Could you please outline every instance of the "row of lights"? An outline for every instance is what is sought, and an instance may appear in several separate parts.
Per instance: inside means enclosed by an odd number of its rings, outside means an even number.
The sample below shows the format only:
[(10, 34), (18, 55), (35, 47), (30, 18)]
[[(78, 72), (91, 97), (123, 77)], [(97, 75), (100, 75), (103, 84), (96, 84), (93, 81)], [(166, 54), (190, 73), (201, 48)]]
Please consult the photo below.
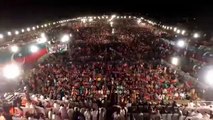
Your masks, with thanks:
[(109, 22), (112, 22), (113, 19), (138, 19), (138, 21), (136, 22), (140, 23), (141, 21), (142, 20), (152, 25), (156, 25), (157, 23), (147, 19), (142, 18), (144, 17), (129, 16), (121, 16), (113, 15), (109, 16), (103, 15), (105, 16), (95, 16), (91, 17), (93, 16), (84, 17), (80, 17), (72, 19), (70, 20), (80, 20), (84, 23), (87, 21), (91, 22), (92, 20), (97, 19), (108, 19)]
[(70, 19), (71, 20), (76, 20), (89, 19), (109, 19), (109, 21), (112, 21), (112, 19), (132, 19), (132, 18), (136, 19), (138, 17), (132, 16), (119, 16), (115, 15), (107, 16), (109, 15), (105, 15), (101, 16), (93, 16), (81, 17)]
[[(177, 27), (168, 26), (162, 25), (161, 27), (164, 29), (173, 31), (178, 34), (185, 35), (186, 31), (187, 30), (182, 30), (177, 28)], [(200, 37), (200, 34), (198, 33), (193, 33), (193, 38), (195, 38), (195, 39)]]
[[(95, 16), (79, 17), (75, 18), (66, 20), (59, 21), (59, 23), (63, 23), (75, 20), (80, 20), (85, 23), (87, 21), (91, 22), (92, 21), (95, 19), (109, 19), (108, 21), (110, 22), (114, 19), (138, 19), (137, 22), (140, 23), (141, 23), (141, 19), (142, 20), (152, 25), (157, 25), (157, 23), (150, 20), (146, 19), (142, 17), (130, 16), (119, 16), (115, 15), (107, 16), (109, 15), (105, 15), (101, 16)], [(178, 34), (184, 35), (186, 34), (186, 30), (182, 30), (177, 28), (178, 27), (167, 26), (158, 24), (158, 25), (167, 30), (171, 30), (177, 33)], [(198, 38), (200, 37), (199, 33), (194, 33), (193, 36), (193, 38)], [(111, 24), (113, 23), (109, 23)]]
[(111, 15), (111, 17), (107, 15), (102, 15), (104, 16), (96, 16), (80, 17), (71, 19), (63, 20), (51, 23), (40, 25), (35, 26), (31, 27), (27, 27), (26, 29), (22, 29), (19, 31), (17, 30), (13, 33), (10, 31), (8, 31), (6, 35), (4, 35), (0, 33), (0, 39), (2, 39), (6, 36), (12, 36), (13, 34), (17, 35), (21, 34), (19, 33), (29, 32), (33, 30), (33, 31), (40, 28), (45, 28), (52, 25), (65, 23), (70, 21), (79, 20), (79, 19), (84, 21), (87, 20), (90, 22), (94, 20), (92, 19), (106, 19), (110, 18), (109, 21), (112, 21), (110, 20), (115, 18), (118, 19), (128, 19), (126, 18), (133, 19), (131, 18), (136, 19), (136, 18), (139, 19), (144, 19), (144, 21), (146, 21), (151, 24), (153, 24), (151, 25), (157, 24), (152, 21), (145, 19), (142, 17), (138, 18), (135, 16), (123, 16)]
[(12, 36), (14, 33), (14, 35), (18, 35), (25, 32), (35, 31), (37, 29), (41, 28), (45, 28), (49, 26), (54, 25), (60, 22), (54, 22), (52, 23), (51, 23), (40, 25), (35, 26), (31, 27), (27, 27), (26, 29), (22, 29), (19, 31), (20, 30), (15, 30), (13, 34), (11, 31), (9, 31), (5, 34), (7, 35), (4, 35), (0, 33), (0, 39), (2, 39), (6, 36)]
[[(63, 20), (55, 22), (42, 25), (38, 26), (40, 25), (35, 26), (31, 28), (29, 27), (25, 30), (26, 29), (22, 29), (21, 31), (16, 30), (14, 33), (16, 35), (21, 34), (19, 33), (24, 33), (25, 31), (29, 31), (28, 32), (32, 30), (35, 30), (40, 28), (44, 28), (48, 26), (51, 26), (51, 24), (56, 25), (54, 24), (60, 23), (60, 24), (68, 22), (73, 20), (77, 20), (79, 19), (84, 22), (88, 20), (90, 22), (94, 20), (92, 19), (106, 19), (110, 18), (109, 21), (113, 21), (111, 20), (115, 18), (118, 19), (128, 19), (126, 18), (132, 19), (132, 18), (136, 19), (136, 18), (138, 19), (138, 23), (140, 23), (141, 20), (143, 20), (147, 22), (152, 25), (154, 25), (158, 24), (150, 20), (146, 19), (145, 19), (142, 17), (139, 18), (135, 16), (121, 16), (111, 15), (111, 17), (107, 16), (109, 15), (104, 15), (102, 16), (96, 16), (80, 17), (71, 19)], [(185, 30), (181, 30), (175, 27), (168, 26), (162, 25), (161, 27), (167, 30), (172, 30), (178, 34), (180, 34), (185, 35), (186, 31)], [(194, 38), (198, 38), (201, 36), (198, 33), (194, 33), (193, 36)], [(12, 36), (12, 32), (8, 31), (10, 32), (7, 32), (7, 34), (8, 36)], [(0, 39), (3, 39), (4, 37), (4, 35), (2, 34), (0, 34)]]
[(177, 27), (165, 26), (164, 25), (161, 27), (167, 30), (172, 30), (178, 34), (185, 35), (186, 31), (184, 30), (178, 29)]

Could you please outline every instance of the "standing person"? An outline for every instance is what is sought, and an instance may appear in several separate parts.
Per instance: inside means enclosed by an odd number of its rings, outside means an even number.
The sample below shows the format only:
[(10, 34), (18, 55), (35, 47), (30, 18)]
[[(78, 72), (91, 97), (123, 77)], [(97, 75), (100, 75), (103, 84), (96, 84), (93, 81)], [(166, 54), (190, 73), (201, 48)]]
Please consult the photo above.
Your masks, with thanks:
[(70, 104), (69, 104), (67, 112), (69, 119), (70, 120), (72, 120), (73, 116), (74, 110), (71, 106)]
[(84, 111), (85, 120), (91, 120), (91, 118), (92, 118), (90, 109), (86, 109), (85, 113)]
[(68, 116), (67, 111), (63, 104), (60, 106), (59, 112), (61, 116), (62, 119), (68, 119)]
[(92, 120), (98, 120), (98, 110), (92, 110), (91, 112), (92, 116)]

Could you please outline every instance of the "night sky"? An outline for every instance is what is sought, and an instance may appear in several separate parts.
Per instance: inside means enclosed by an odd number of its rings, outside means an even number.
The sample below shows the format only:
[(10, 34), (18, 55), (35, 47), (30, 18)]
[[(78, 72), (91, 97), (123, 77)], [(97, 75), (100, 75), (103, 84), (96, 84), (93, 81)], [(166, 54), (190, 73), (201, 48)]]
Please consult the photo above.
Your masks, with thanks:
[(125, 14), (140, 15), (144, 16), (148, 18), (152, 18), (156, 21), (160, 21), (169, 25), (176, 25), (174, 24), (182, 25), (189, 29), (193, 29), (202, 30), (206, 32), (211, 32), (213, 29), (213, 9), (210, 4), (201, 4), (191, 5), (179, 2), (175, 2), (171, 3), (163, 2), (153, 3), (153, 0), (149, 3), (140, 3), (133, 0), (128, 1), (130, 2), (119, 1), (118, 0), (116, 4), (114, 1), (104, 1), (100, 2), (92, 1), (87, 2), (83, 1), (73, 2), (73, 0), (66, 1), (64, 0), (59, 0), (54, 2), (53, 1), (47, 1), (27, 2), (23, 0), (15, 0), (11, 1), (6, 0), (1, 2), (0, 7), (0, 33), (8, 30), (31, 26), (38, 24), (42, 24), (46, 22), (51, 21), (59, 20), (65, 18), (69, 18), (82, 15), (109, 14), (113, 13), (120, 14)]

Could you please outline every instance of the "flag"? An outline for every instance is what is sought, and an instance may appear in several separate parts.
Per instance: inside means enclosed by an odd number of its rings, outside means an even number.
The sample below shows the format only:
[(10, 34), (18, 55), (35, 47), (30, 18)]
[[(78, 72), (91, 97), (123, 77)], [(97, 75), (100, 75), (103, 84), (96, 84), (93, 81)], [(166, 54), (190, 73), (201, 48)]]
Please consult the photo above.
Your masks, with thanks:
[(36, 52), (32, 53), (30, 50), (30, 48), (31, 44), (27, 44), (27, 45), (20, 46), (20, 50), (16, 53), (11, 52), (9, 48), (1, 50), (0, 53), (0, 66), (4, 66), (2, 65), (15, 61), (25, 64), (32, 64), (38, 61), (40, 58), (48, 53), (48, 51), (46, 47), (46, 45), (42, 44), (36, 44), (36, 46), (40, 49)]

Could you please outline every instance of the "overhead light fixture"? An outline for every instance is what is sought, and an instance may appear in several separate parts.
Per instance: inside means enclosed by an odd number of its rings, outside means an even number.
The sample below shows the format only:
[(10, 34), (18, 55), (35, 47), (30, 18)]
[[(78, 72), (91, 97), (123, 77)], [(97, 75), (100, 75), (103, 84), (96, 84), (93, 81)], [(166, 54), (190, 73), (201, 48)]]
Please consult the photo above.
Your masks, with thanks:
[(35, 53), (40, 49), (35, 45), (31, 45), (30, 47), (30, 51), (33, 53)]
[(0, 39), (3, 39), (4, 38), (3, 34), (0, 34)]
[(171, 63), (176, 66), (179, 64), (179, 60), (178, 57), (174, 57), (171, 59)]
[(213, 83), (213, 69), (209, 70), (208, 70), (205, 75), (205, 78), (206, 82), (212, 85)]
[(30, 28), (27, 28), (28, 33), (30, 30)]
[(182, 30), (181, 34), (184, 35), (186, 31), (184, 30)]
[(181, 48), (183, 48), (187, 45), (186, 44), (184, 40), (178, 40), (177, 42), (177, 46)]
[(65, 43), (63, 42), (68, 42), (70, 39), (69, 35), (66, 34), (62, 36), (61, 41), (61, 42)]
[(20, 66), (14, 63), (6, 65), (3, 67), (3, 76), (8, 79), (14, 79), (20, 76), (21, 74), (21, 70)]
[(8, 36), (11, 36), (13, 34), (11, 32), (7, 32)]
[(14, 46), (11, 46), (10, 50), (12, 51), (10, 52), (17, 53), (19, 51), (19, 47), (17, 45), (13, 45)]
[(178, 35), (180, 32), (180, 30), (178, 28), (177, 31)]
[(197, 33), (194, 33), (193, 36), (195, 38), (199, 38), (201, 36)]
[(18, 35), (19, 33), (19, 31), (15, 31), (15, 34)]

